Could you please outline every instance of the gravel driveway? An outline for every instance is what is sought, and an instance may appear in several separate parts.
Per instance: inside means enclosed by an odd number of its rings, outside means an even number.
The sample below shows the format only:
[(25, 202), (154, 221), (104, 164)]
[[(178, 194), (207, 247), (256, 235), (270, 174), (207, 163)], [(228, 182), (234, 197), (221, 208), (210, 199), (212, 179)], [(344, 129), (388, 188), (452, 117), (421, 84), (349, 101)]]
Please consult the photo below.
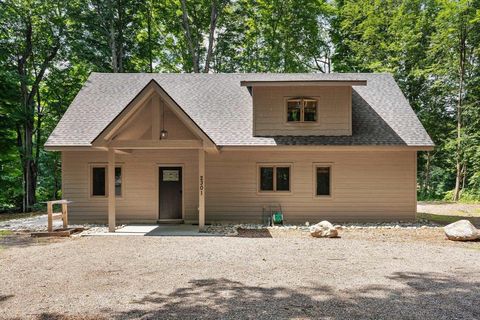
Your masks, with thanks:
[(0, 251), (0, 318), (68, 319), (320, 319), (478, 319), (480, 315), (480, 242), (466, 244), (444, 241), (441, 229), (393, 230), (344, 230), (341, 239), (315, 239), (301, 235), (265, 234), (261, 237), (87, 237), (59, 240), (44, 245), (31, 244), (19, 246), (9, 246)]
[[(11, 230), (15, 231), (19, 230), (42, 231), (47, 229), (48, 218), (48, 214), (43, 214), (35, 216), (26, 218), (15, 219), (3, 221), (0, 222), (0, 229)], [(62, 227), (62, 220), (56, 218), (53, 222), (53, 227), (58, 228)]]
[(417, 207), (417, 212), (422, 213), (428, 213), (440, 215), (462, 216), (469, 217), (480, 217), (480, 204), (451, 203), (445, 202), (435, 201), (430, 202), (418, 202)]

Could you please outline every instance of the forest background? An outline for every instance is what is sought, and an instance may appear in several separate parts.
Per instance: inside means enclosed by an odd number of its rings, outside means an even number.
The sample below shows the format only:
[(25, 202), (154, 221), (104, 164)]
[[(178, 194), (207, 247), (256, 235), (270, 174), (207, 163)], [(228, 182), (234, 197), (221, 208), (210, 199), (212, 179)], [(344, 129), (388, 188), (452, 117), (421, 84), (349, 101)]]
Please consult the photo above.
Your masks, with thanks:
[(421, 121), (436, 144), (435, 151), (418, 153), (418, 199), (439, 199), (470, 202), (480, 200), (480, 0), (338, 0), (332, 1), (310, 0), (166, 0), (0, 0), (0, 212), (37, 210), (40, 202), (61, 197), (61, 159), (58, 152), (45, 152), (43, 144), (91, 72), (193, 72), (197, 73), (244, 72), (388, 72), (394, 76)]

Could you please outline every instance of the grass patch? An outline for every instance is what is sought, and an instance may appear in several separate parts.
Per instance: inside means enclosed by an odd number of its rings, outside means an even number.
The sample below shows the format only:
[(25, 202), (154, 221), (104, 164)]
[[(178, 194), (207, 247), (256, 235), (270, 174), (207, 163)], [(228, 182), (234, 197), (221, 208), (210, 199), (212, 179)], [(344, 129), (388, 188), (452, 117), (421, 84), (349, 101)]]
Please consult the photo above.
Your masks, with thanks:
[(417, 219), (423, 220), (427, 220), (433, 222), (444, 225), (452, 223), (462, 219), (467, 219), (471, 221), (474, 225), (479, 223), (475, 221), (476, 217), (468, 216), (443, 215), (427, 213), (419, 213), (421, 212), (417, 213)]
[(459, 210), (455, 211), (450, 213), (450, 215), (454, 216), (471, 217), (480, 217), (480, 209), (476, 209), (472, 212), (465, 211)]
[(419, 204), (437, 205), (451, 204), (455, 204), (456, 202), (449, 201), (443, 200), (422, 200), (420, 199), (416, 202)]
[(5, 236), (7, 236), (13, 234), (13, 232), (9, 230), (0, 230), (0, 237)]
[[(13, 234), (13, 232), (9, 230), (1, 230), (0, 228), (0, 239), (5, 236), (7, 236)], [(0, 252), (2, 252), (5, 248), (4, 246), (0, 245)]]
[(417, 219), (422, 219), (442, 224), (448, 224), (460, 220), (460, 218), (458, 217), (446, 215), (441, 215), (426, 213), (419, 213), (421, 212), (417, 213)]
[(45, 214), (45, 212), (32, 212), (28, 213), (4, 213), (0, 214), (0, 222), (2, 222), (15, 219), (28, 218), (40, 215)]

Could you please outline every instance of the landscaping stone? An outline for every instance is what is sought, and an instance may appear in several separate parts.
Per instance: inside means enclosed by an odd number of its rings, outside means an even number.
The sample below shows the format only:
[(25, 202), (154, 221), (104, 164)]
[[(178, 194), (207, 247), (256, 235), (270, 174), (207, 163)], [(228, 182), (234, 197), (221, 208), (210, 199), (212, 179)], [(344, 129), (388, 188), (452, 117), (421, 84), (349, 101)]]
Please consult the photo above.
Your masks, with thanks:
[(480, 231), (476, 229), (474, 225), (468, 220), (460, 220), (450, 224), (444, 227), (445, 234), (449, 240), (458, 241), (468, 241), (480, 239)]
[[(205, 231), (206, 233), (220, 234), (228, 236), (238, 236), (238, 229), (257, 230), (275, 230), (282, 231), (297, 230), (305, 233), (310, 232), (310, 225), (302, 224), (304, 225), (292, 225), (288, 224), (281, 226), (276, 226), (272, 227), (259, 224), (214, 224), (206, 226)], [(341, 225), (335, 225), (332, 227), (338, 231), (343, 230), (370, 229), (390, 229), (394, 230), (417, 229), (438, 229), (442, 227), (437, 224), (429, 222), (402, 222), (387, 222), (365, 223), (349, 223)]]
[(338, 237), (338, 231), (330, 222), (326, 221), (321, 221), (321, 222), (314, 225), (310, 227), (310, 235), (317, 238), (321, 237), (325, 237), (332, 238)]

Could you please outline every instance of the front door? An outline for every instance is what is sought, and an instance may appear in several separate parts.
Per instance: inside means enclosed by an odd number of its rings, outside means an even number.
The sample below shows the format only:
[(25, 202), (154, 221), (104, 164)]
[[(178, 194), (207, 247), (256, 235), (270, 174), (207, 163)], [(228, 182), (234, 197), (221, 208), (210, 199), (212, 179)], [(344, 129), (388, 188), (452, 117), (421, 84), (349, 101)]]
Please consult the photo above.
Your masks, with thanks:
[(182, 167), (159, 167), (159, 219), (182, 219)]

